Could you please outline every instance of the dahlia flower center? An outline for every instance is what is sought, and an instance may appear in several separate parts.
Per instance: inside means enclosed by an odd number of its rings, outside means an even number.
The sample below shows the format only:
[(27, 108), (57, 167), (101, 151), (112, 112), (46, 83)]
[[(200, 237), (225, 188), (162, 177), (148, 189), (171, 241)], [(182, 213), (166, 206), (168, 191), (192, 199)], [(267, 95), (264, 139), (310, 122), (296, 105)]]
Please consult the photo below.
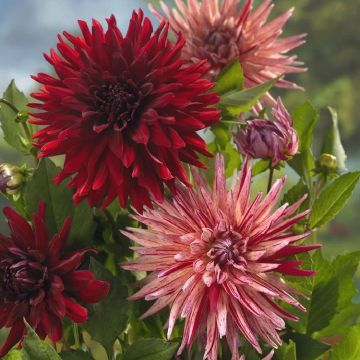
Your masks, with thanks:
[(97, 111), (102, 113), (104, 115), (97, 121), (97, 125), (101, 127), (110, 125), (111, 124), (116, 124), (118, 129), (122, 130), (126, 128), (130, 122), (134, 119), (136, 110), (139, 106), (139, 101), (140, 95), (138, 90), (135, 85), (128, 82), (121, 81), (114, 84), (104, 84), (96, 93), (96, 103)]
[(236, 42), (236, 37), (232, 30), (227, 28), (223, 29), (216, 29), (208, 30), (205, 35), (205, 47), (208, 52), (216, 56), (217, 60), (226, 63), (239, 55), (239, 51)]
[(39, 290), (46, 288), (48, 277), (48, 272), (46, 267), (35, 261), (29, 260), (11, 260), (7, 259), (0, 262), (0, 274), (2, 293), (2, 295), (6, 301), (19, 301), (28, 300), (35, 297), (39, 294)]
[(246, 261), (242, 255), (245, 250), (245, 242), (239, 235), (235, 235), (230, 232), (224, 236), (220, 237), (217, 237), (207, 254), (209, 258), (213, 260), (214, 264), (220, 266), (218, 267), (223, 268), (229, 265), (242, 265), (246, 264)]

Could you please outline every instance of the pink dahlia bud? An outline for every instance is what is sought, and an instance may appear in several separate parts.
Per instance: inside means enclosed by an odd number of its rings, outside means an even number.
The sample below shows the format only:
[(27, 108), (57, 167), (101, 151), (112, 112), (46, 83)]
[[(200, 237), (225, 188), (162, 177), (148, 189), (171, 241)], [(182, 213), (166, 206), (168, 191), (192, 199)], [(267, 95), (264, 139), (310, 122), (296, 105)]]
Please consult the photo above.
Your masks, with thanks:
[(40, 202), (38, 210), (33, 216), (33, 225), (31, 226), (26, 219), (7, 206), (4, 211), (10, 230), (9, 237), (0, 233), (0, 328), (6, 327), (10, 329), (8, 337), (0, 349), (0, 357), (4, 356), (12, 347), (23, 339), (26, 331), (24, 318), (43, 340), (48, 336), (54, 342), (61, 340), (63, 333), (62, 320), (66, 317), (76, 323), (82, 323), (88, 320), (88, 311), (83, 305), (96, 303), (103, 299), (109, 292), (109, 283), (96, 279), (91, 271), (81, 269), (85, 255), (91, 249), (84, 249), (65, 254), (64, 249), (71, 225), (71, 219), (67, 218), (59, 232), (50, 237), (45, 220), (46, 207), (44, 202)]
[(257, 159), (272, 160), (272, 166), (274, 167), (278, 165), (280, 161), (287, 160), (294, 156), (297, 153), (299, 144), (298, 136), (296, 130), (292, 126), (292, 118), (284, 106), (280, 98), (278, 98), (276, 106), (273, 109), (272, 113), (276, 121), (272, 121), (264, 119), (258, 119), (249, 121), (246, 128), (240, 131), (240, 133), (235, 137), (235, 141), (241, 153)]
[(11, 194), (15, 194), (19, 191), (22, 186), (24, 182), (24, 176), (21, 169), (15, 165), (13, 165), (8, 163), (0, 164), (0, 191), (4, 193)]

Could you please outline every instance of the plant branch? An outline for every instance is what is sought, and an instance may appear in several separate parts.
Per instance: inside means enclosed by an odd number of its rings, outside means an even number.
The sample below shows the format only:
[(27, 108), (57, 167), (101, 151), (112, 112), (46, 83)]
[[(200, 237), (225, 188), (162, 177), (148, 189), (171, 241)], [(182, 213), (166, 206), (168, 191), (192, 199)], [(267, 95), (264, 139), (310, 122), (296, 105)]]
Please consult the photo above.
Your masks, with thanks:
[(0, 103), (2, 103), (6, 105), (10, 108), (17, 114), (19, 113), (19, 110), (15, 107), (17, 106), (15, 106), (7, 100), (3, 98), (0, 98)]
[(80, 349), (80, 338), (78, 325), (75, 323), (73, 324), (73, 328), (75, 344), (76, 349)]
[(274, 172), (274, 168), (272, 166), (272, 160), (270, 160), (269, 171), (269, 176), (268, 180), (267, 193), (270, 191), (272, 184)]

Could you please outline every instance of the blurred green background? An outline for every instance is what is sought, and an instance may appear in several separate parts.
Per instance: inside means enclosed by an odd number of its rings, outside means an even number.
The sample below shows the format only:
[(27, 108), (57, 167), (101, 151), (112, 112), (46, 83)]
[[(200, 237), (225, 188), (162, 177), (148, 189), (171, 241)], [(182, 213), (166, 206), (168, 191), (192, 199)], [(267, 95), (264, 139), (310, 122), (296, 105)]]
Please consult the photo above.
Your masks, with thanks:
[[(297, 75), (293, 77), (298, 83), (306, 88), (306, 93), (295, 91), (281, 93), (287, 105), (291, 108), (309, 99), (321, 110), (321, 119), (316, 139), (320, 140), (323, 132), (330, 123), (330, 118), (326, 109), (329, 104), (338, 111), (343, 142), (348, 156), (347, 166), (350, 170), (360, 169), (360, 122), (357, 111), (357, 106), (360, 102), (360, 68), (359, 64), (360, 54), (360, 0), (343, 1), (337, 0), (274, 0), (275, 6), (272, 17), (294, 6), (296, 10), (293, 17), (285, 27), (285, 34), (308, 33), (307, 44), (295, 50), (300, 60), (304, 61), (309, 70), (306, 74)], [(337, 218), (331, 223), (329, 227), (321, 232), (320, 237), (326, 244), (324, 251), (326, 255), (331, 256), (347, 250), (352, 251), (360, 248), (360, 190), (358, 186), (355, 194), (349, 204)], [(131, 8), (137, 8), (140, 4), (146, 6), (146, 1), (110, 1), (98, 2), (94, 0), (78, 1), (74, 17), (86, 17), (81, 13), (86, 11), (86, 16), (102, 17), (102, 13), (112, 12), (124, 19), (120, 25), (125, 28), (127, 23), (124, 14), (130, 12)], [(0, 162), (6, 161), (16, 163), (20, 163), (25, 160), (15, 153), (0, 140)], [(19, 0), (2, 0), (0, 7), (3, 11), (11, 12), (15, 6), (20, 6), (23, 1)], [(43, 44), (42, 50), (48, 50), (50, 40), (55, 44), (55, 33), (63, 30), (64, 25), (59, 22), (52, 29), (52, 40), (46, 39)], [(51, 0), (46, 3), (48, 11), (53, 11), (55, 17), (58, 2)], [(32, 73), (41, 70), (46, 70), (45, 62), (40, 62), (40, 55), (38, 64), (33, 66)], [(40, 1), (34, 0), (28, 0), (27, 5), (32, 2), (36, 5)], [(3, 229), (3, 220), (0, 216), (0, 229)], [(74, 3), (70, 1), (62, 1), (62, 5)], [(0, 206), (4, 206), (5, 200), (1, 197)], [(18, 38), (14, 37), (13, 42), (14, 48)], [(23, 63), (19, 63), (12, 66), (21, 67)], [(17, 37), (22, 35), (18, 30)], [(45, 12), (39, 16), (46, 16)], [(67, 31), (71, 29), (67, 24)], [(25, 30), (22, 36), (26, 37)], [(0, 85), (4, 86), (3, 80)], [(0, 57), (0, 68), (2, 61)], [(30, 86), (26, 91), (30, 91)]]

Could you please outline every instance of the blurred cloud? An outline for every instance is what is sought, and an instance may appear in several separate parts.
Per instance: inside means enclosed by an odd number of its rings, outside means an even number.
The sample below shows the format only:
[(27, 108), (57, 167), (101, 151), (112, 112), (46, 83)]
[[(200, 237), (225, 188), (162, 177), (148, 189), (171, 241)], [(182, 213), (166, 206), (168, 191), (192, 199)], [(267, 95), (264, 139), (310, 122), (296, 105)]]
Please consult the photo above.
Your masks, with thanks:
[(133, 9), (137, 9), (141, 6), (147, 13), (145, 2), (141, 0), (48, 0), (0, 0), (0, 93), (14, 77), (19, 88), (28, 93), (34, 83), (29, 76), (47, 67), (42, 53), (47, 51), (56, 44), (56, 35), (66, 29), (71, 32), (77, 28), (77, 19), (90, 20), (95, 17), (102, 22), (107, 17), (111, 14), (115, 14), (122, 29), (126, 30), (129, 17)]

